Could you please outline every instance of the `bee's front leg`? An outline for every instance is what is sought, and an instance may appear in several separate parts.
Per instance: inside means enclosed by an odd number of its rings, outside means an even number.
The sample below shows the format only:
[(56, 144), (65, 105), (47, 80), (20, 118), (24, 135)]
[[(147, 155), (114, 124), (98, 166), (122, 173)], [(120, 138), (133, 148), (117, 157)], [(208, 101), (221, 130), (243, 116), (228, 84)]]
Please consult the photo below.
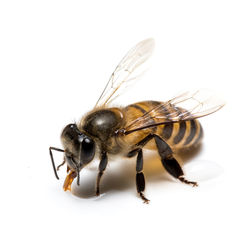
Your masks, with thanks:
[(71, 191), (71, 185), (73, 181), (77, 176), (77, 173), (74, 171), (70, 170), (70, 173), (66, 176), (63, 187), (64, 191), (68, 191), (67, 190)]
[(99, 172), (97, 177), (96, 186), (96, 196), (99, 196), (100, 192), (100, 181), (104, 171), (106, 168), (108, 161), (107, 153), (106, 152), (102, 152), (101, 155), (101, 160), (99, 164)]

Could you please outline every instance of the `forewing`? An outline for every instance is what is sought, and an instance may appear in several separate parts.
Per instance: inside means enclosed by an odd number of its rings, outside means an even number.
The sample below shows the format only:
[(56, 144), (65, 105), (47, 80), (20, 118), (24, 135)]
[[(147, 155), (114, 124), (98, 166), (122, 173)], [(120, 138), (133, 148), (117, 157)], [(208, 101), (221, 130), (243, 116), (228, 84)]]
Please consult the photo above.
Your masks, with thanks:
[(173, 122), (177, 122), (190, 120), (199, 118), (208, 115), (217, 111), (223, 107), (225, 103), (213, 93), (207, 90), (199, 90), (197, 91), (184, 93), (166, 102), (162, 103), (140, 117), (130, 123), (124, 130), (127, 134), (128, 133), (150, 127)]
[(151, 38), (142, 41), (132, 48), (121, 61), (118, 65), (115, 70), (112, 74), (96, 104), (96, 107), (104, 106), (110, 104), (127, 86), (140, 76), (143, 72), (140, 66), (145, 63), (151, 55), (153, 51), (154, 45), (154, 40)]

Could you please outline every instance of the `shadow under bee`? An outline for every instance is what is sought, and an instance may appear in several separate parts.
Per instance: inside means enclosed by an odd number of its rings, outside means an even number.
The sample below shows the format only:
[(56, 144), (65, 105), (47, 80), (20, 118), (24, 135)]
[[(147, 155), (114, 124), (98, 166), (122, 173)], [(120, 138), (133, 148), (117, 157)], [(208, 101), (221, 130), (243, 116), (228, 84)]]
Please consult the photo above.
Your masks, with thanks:
[[(133, 192), (136, 192), (135, 178), (136, 174), (135, 166), (136, 160), (135, 156), (134, 158), (112, 163), (106, 169), (101, 182), (101, 195), (109, 192), (120, 192), (130, 190)], [(150, 182), (151, 183), (162, 181), (167, 182), (173, 180), (163, 167), (160, 160), (159, 155), (155, 152), (149, 151), (145, 151), (144, 156), (144, 172), (146, 180), (146, 186), (150, 186)], [(95, 191), (96, 179), (98, 171), (83, 170), (81, 174), (81, 183), (78, 187), (75, 182), (72, 189), (72, 194), (80, 198), (91, 198), (95, 197)], [(183, 165), (197, 155), (201, 151), (202, 147), (201, 145), (192, 149), (179, 151), (176, 158), (180, 161)]]

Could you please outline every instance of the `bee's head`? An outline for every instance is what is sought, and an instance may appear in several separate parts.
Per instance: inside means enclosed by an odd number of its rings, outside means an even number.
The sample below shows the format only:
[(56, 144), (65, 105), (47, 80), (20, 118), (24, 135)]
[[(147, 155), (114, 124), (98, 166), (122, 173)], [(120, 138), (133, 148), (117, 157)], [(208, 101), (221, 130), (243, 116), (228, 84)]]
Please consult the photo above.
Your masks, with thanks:
[(87, 164), (93, 160), (95, 153), (95, 143), (92, 138), (83, 133), (79, 131), (76, 124), (68, 124), (63, 130), (61, 136), (61, 140), (65, 151), (65, 155), (66, 161), (71, 170), (78, 172)]

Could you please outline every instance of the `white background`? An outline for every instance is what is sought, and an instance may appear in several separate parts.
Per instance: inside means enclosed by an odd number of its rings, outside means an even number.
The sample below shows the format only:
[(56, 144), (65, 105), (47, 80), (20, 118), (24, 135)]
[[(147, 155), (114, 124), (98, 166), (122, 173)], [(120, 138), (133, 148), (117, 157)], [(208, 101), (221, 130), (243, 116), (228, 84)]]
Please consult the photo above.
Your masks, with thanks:
[[(250, 10), (249, 1), (212, 1), (53, 1), (9, 1), (0, 2), (0, 44), (1, 170), (0, 192), (1, 206), (1, 249), (194, 249), (249, 249), (249, 190), (250, 186), (249, 145), (249, 93), (248, 86), (250, 82)], [(103, 195), (97, 199), (94, 194), (97, 161), (81, 173), (81, 187), (72, 186), (74, 195), (61, 189), (66, 174), (65, 167), (59, 172), (60, 182), (54, 178), (48, 150), (49, 146), (61, 147), (59, 134), (65, 125), (79, 118), (93, 107), (115, 66), (127, 51), (138, 42), (149, 37), (155, 37), (156, 47), (150, 70), (123, 100), (128, 103), (147, 99), (166, 100), (181, 91), (196, 88), (210, 88), (220, 93), (228, 103), (222, 110), (201, 120), (205, 133), (203, 148), (184, 168), (188, 177), (199, 181), (200, 187), (194, 188), (172, 180), (158, 163), (152, 163), (148, 156), (145, 164), (146, 186), (146, 196), (152, 201), (146, 206), (136, 195), (135, 180), (135, 160), (110, 162), (103, 178), (101, 188)], [(61, 161), (62, 155), (56, 153), (57, 164)]]

